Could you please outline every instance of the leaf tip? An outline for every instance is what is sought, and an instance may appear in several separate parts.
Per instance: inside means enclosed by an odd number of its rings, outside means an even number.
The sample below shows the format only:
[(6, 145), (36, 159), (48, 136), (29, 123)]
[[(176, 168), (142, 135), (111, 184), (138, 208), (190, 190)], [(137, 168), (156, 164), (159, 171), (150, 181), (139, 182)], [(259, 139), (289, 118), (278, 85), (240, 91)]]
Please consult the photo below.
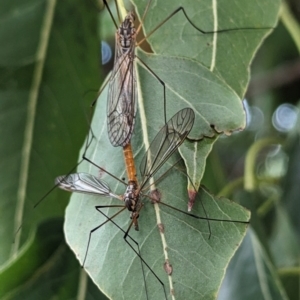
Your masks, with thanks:
[(191, 211), (194, 204), (197, 193), (194, 189), (192, 190), (188, 190), (188, 195), (189, 199), (188, 206), (188, 212), (190, 212)]

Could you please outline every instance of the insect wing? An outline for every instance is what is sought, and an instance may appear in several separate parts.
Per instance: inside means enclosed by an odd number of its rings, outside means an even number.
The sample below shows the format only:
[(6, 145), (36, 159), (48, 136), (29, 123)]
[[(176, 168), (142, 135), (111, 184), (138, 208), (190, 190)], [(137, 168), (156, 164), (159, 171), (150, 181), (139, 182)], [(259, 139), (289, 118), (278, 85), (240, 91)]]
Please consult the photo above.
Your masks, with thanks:
[(62, 189), (71, 192), (77, 192), (81, 193), (98, 195), (111, 196), (116, 198), (120, 198), (113, 194), (110, 189), (107, 183), (99, 179), (94, 176), (87, 173), (75, 173), (64, 176), (60, 176), (55, 179), (55, 183)]
[(134, 55), (134, 42), (131, 47), (124, 53), (116, 38), (116, 44), (115, 61), (109, 85), (107, 108), (107, 123), (109, 140), (113, 146), (124, 146), (129, 143), (133, 130), (135, 121), (136, 111), (137, 88), (136, 79), (136, 72), (133, 61)]
[(158, 170), (178, 148), (182, 143), (189, 133), (193, 126), (195, 115), (193, 110), (189, 108), (185, 108), (176, 113), (165, 125), (158, 133), (155, 137), (151, 144), (149, 148), (146, 152), (141, 162), (140, 169), (141, 174), (143, 178), (142, 186), (146, 183), (148, 179), (154, 175)]

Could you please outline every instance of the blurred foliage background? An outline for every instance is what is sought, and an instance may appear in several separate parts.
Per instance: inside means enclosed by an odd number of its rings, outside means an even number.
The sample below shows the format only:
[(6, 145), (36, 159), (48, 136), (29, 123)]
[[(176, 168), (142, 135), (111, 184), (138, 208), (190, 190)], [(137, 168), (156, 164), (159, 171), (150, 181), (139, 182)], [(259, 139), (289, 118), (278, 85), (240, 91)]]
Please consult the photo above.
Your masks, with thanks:
[[(251, 227), (242, 245), (231, 262), (218, 299), (300, 299), (299, 281), (300, 270), (299, 266), (300, 258), (299, 222), (300, 202), (299, 194), (300, 172), (300, 141), (299, 137), (300, 131), (299, 105), (300, 95), (300, 29), (299, 25), (300, 15), (300, 5), (299, 1), (290, 0), (283, 3), (279, 23), (275, 30), (264, 42), (253, 61), (251, 69), (251, 80), (244, 101), (245, 108), (247, 113), (247, 128), (242, 132), (219, 139), (208, 158), (206, 172), (202, 183), (209, 187), (216, 193), (237, 201), (252, 211)], [(270, 278), (274, 285), (280, 284), (281, 293), (273, 294)], [(259, 255), (255, 249), (259, 243), (261, 248)], [(253, 256), (257, 257), (252, 261)]]
[[(299, 117), (300, 79), (300, 3), (296, 0), (284, 2), (280, 20), (274, 31), (265, 41), (253, 61), (251, 72), (251, 81), (244, 102), (247, 115), (247, 126), (245, 130), (219, 139), (207, 161), (206, 171), (202, 183), (215, 193), (233, 199), (250, 209), (252, 213), (251, 226), (243, 243), (230, 264), (218, 299), (300, 299), (299, 239), (300, 225), (299, 211), (300, 155), (300, 121)], [(79, 149), (88, 127), (88, 113), (76, 116), (78, 127), (74, 138), (62, 129), (73, 126), (66, 121), (74, 105), (81, 107), (83, 112), (89, 112), (88, 107), (95, 95), (93, 89), (97, 89), (111, 68), (114, 38), (114, 30), (102, 33), (102, 64), (96, 31), (98, 14), (93, 4), (87, 1), (73, 1), (73, 11), (65, 13), (63, 5), (56, 17), (58, 26), (50, 35), (59, 47), (48, 50), (47, 67), (47, 80), (43, 85), (43, 98), (52, 99), (53, 107), (40, 104), (38, 109), (54, 115), (61, 114), (61, 123), (55, 124), (44, 116), (36, 121), (36, 127), (40, 129), (33, 138), (34, 142), (45, 148), (34, 147), (34, 154), (38, 159), (54, 151), (57, 158), (55, 164), (40, 161), (36, 165), (29, 163), (44, 190), (51, 187), (54, 177), (71, 169), (77, 161), (77, 153), (73, 152), (73, 157), (69, 157), (72, 149)], [(45, 222), (34, 232), (24, 224), (22, 253), (14, 260), (10, 250), (15, 230), (12, 220), (14, 213), (8, 200), (18, 197), (14, 183), (19, 174), (17, 164), (22, 155), (14, 155), (10, 160), (4, 159), (1, 163), (2, 170), (8, 170), (1, 177), (1, 197), (5, 195), (5, 201), (1, 198), (0, 290), (1, 299), (40, 299), (40, 295), (45, 295), (44, 299), (106, 299), (86, 276), (72, 253), (65, 244), (62, 229), (62, 213), (70, 195), (56, 190), (52, 199), (43, 204), (49, 212), (49, 221)], [(7, 10), (18, 16), (18, 10), (14, 9), (15, 1), (1, 5), (0, 12), (2, 23), (1, 35), (2, 40), (0, 82), (1, 86), (22, 87), (22, 93), (14, 94), (1, 92), (1, 112), (17, 113), (20, 118), (17, 128), (23, 129), (22, 117), (25, 109), (18, 101), (27, 97), (30, 82), (27, 71), (33, 67), (36, 61), (30, 59), (30, 46), (37, 42), (26, 36), (26, 28), (17, 32), (5, 31), (12, 26), (5, 23)], [(1, 153), (1, 157), (7, 158), (7, 153), (14, 153), (21, 147), (9, 126), (10, 113), (0, 117), (1, 143), (12, 143), (12, 148)], [(68, 14), (77, 16), (78, 33), (73, 37), (74, 45), (63, 44), (65, 38), (71, 34), (68, 28)], [(29, 188), (33, 202), (28, 204), (28, 220), (39, 223), (38, 213), (30, 213), (34, 201), (42, 196)], [(64, 93), (56, 94), (51, 78), (53, 74), (61, 79)], [(95, 74), (94, 81), (84, 82), (86, 69)], [(80, 56), (85, 58), (77, 63), (76, 77), (71, 67)], [(82, 21), (81, 14), (83, 10), (88, 10), (89, 19)], [(28, 43), (15, 44), (16, 38), (20, 39), (27, 37)], [(45, 1), (34, 6), (36, 10), (45, 9)], [(87, 47), (95, 49), (93, 55), (89, 50), (89, 57), (84, 56)], [(85, 287), (83, 296), (77, 289), (79, 284)], [(105, 21), (111, 23), (106, 14), (101, 14)], [(6, 47), (13, 42), (16, 51)], [(65, 53), (74, 53), (73, 57), (66, 58)], [(65, 99), (63, 111), (59, 99)], [(42, 22), (38, 17), (33, 22)], [(101, 29), (106, 28), (102, 20)], [(71, 64), (64, 63), (70, 58)], [(67, 77), (69, 86), (65, 86)], [(12, 62), (9, 66), (5, 60)]]

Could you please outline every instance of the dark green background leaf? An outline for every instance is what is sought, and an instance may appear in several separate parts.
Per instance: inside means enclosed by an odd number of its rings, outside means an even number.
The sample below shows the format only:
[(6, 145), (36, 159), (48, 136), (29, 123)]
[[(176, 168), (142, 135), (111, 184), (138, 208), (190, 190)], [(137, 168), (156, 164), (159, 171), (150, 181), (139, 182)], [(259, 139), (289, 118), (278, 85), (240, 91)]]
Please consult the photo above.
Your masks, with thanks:
[[(53, 186), (55, 176), (68, 171), (76, 165), (78, 152), (88, 128), (87, 116), (89, 111), (88, 107), (94, 95), (86, 96), (86, 92), (99, 86), (99, 72), (98, 68), (99, 48), (96, 31), (97, 23), (97, 14), (88, 1), (31, 1), (2, 1), (0, 8), (1, 21), (0, 32), (1, 47), (0, 52), (0, 135), (1, 139), (0, 150), (1, 161), (0, 210), (0, 276), (6, 290), (1, 289), (1, 299), (15, 299), (19, 297), (33, 299), (39, 284), (45, 298), (64, 297), (56, 288), (50, 294), (48, 287), (55, 281), (60, 290), (63, 285), (70, 290), (64, 282), (67, 277), (62, 276), (61, 261), (54, 271), (50, 273), (51, 258), (42, 247), (38, 247), (39, 243), (47, 242), (47, 236), (51, 237), (55, 228), (48, 224), (38, 242), (32, 233), (43, 221), (57, 216), (62, 219), (69, 194), (56, 190), (37, 208), (33, 210), (33, 206)], [(37, 57), (38, 48), (44, 41), (48, 42), (46, 57)], [(44, 65), (38, 85), (32, 86), (38, 64)], [(78, 266), (73, 259), (69, 266), (65, 260), (66, 270), (75, 266), (76, 270), (70, 278), (79, 278)], [(58, 251), (64, 241), (62, 234), (60, 234), (58, 243), (50, 245)], [(30, 102), (30, 95), (37, 91), (37, 103)], [(52, 22), (52, 26), (42, 26), (47, 16)], [(16, 231), (23, 221), (23, 227), (16, 237)], [(25, 135), (26, 129), (32, 136), (32, 140)], [(54, 14), (51, 18), (50, 7), (54, 7)], [(28, 127), (29, 121), (34, 123), (33, 128)], [(29, 251), (35, 247), (42, 252)], [(44, 33), (43, 28), (48, 30), (49, 35)], [(26, 263), (22, 260), (22, 256), (26, 257)], [(27, 145), (29, 150), (23, 151)], [(28, 161), (27, 168), (24, 161)]]
[(99, 293), (99, 291), (89, 278), (82, 268), (80, 268), (75, 258), (64, 242), (62, 229), (63, 223), (61, 219), (52, 219), (52, 220), (42, 223), (37, 232), (32, 232), (29, 239), (20, 252), (19, 256), (2, 270), (0, 274), (1, 285), (0, 290), (1, 299), (15, 299), (50, 299), (54, 298), (61, 299), (73, 299), (81, 293), (85, 295), (85, 299), (107, 299)]
[[(276, 300), (283, 299), (288, 299), (274, 267), (270, 259), (254, 233), (252, 230), (248, 230), (247, 234), (241, 246), (232, 260), (227, 270), (225, 280), (220, 292), (220, 296), (217, 300), (234, 299), (238, 295), (239, 299), (272, 299)], [(247, 273), (244, 272), (246, 268)]]

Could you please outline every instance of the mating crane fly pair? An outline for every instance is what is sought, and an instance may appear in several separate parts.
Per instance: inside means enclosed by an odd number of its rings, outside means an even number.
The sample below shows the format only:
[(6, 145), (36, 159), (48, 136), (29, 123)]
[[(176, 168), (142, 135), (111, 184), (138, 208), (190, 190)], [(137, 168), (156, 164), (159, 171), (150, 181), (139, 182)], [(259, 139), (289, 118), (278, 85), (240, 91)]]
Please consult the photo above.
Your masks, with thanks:
[[(108, 220), (90, 231), (86, 252), (83, 261), (83, 266), (86, 260), (92, 235), (97, 230), (109, 221), (113, 223), (124, 232), (124, 239), (140, 258), (142, 265), (145, 264), (150, 271), (160, 283), (163, 288), (166, 300), (167, 296), (164, 284), (141, 256), (128, 241), (128, 237), (136, 243), (128, 233), (132, 225), (138, 231), (138, 217), (143, 207), (142, 196), (152, 199), (151, 196), (145, 194), (150, 180), (174, 153), (187, 137), (193, 126), (195, 115), (193, 109), (185, 108), (177, 112), (170, 120), (166, 122), (166, 96), (164, 83), (164, 112), (165, 120), (164, 125), (155, 137), (144, 155), (140, 165), (141, 181), (138, 185), (130, 142), (135, 122), (137, 93), (136, 72), (133, 64), (136, 36), (141, 27), (135, 30), (133, 22), (135, 17), (131, 11), (126, 17), (116, 34), (116, 46), (114, 67), (109, 80), (109, 87), (107, 107), (107, 117), (108, 135), (112, 146), (123, 146), (128, 178), (128, 182), (125, 193), (120, 196), (113, 193), (106, 182), (88, 173), (78, 173), (57, 177), (56, 182), (60, 188), (68, 191), (110, 197), (123, 201), (124, 205), (99, 205), (95, 207), (101, 214), (104, 207), (120, 207), (119, 211), (112, 216), (105, 216)], [(229, 222), (233, 223), (248, 224), (248, 221), (202, 217), (182, 211), (160, 200), (155, 199), (159, 205), (163, 205), (192, 218), (200, 220)], [(127, 209), (130, 213), (131, 221), (126, 231), (122, 229), (114, 222), (114, 218)], [(191, 25), (197, 29), (187, 16), (183, 8), (179, 8), (160, 24), (162, 25), (178, 12), (182, 11)], [(110, 175), (107, 171), (86, 158), (89, 162)], [(152, 0), (147, 3), (146, 9), (141, 21), (142, 22)], [(160, 79), (140, 60), (153, 75), (162, 83)], [(157, 26), (148, 36), (155, 32)]]

